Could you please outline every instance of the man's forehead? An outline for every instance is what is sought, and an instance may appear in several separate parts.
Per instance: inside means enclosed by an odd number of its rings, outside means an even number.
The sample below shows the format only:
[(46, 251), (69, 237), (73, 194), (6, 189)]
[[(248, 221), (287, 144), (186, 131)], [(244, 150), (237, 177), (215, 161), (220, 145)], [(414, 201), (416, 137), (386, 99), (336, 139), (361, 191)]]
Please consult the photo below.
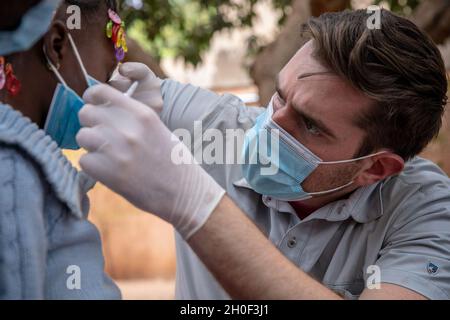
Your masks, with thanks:
[(296, 54), (280, 73), (277, 80), (277, 87), (285, 91), (293, 91), (284, 93), (292, 95), (296, 92), (301, 91), (303, 87), (307, 87), (312, 90), (315, 89), (323, 93), (327, 92), (331, 98), (337, 99), (340, 96), (350, 103), (370, 104), (371, 100), (362, 92), (353, 86), (347, 81), (339, 76), (328, 67), (321, 63), (314, 55), (314, 42), (311, 40), (304, 45)]

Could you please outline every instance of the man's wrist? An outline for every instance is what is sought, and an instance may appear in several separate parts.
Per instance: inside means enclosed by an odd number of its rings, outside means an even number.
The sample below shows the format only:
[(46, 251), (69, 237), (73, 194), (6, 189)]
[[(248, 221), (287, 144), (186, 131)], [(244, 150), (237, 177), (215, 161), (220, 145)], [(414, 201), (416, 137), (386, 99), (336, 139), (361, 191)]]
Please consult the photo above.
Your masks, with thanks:
[(226, 194), (225, 190), (219, 187), (212, 191), (210, 190), (203, 196), (206, 204), (199, 208), (199, 210), (196, 214), (196, 218), (192, 218), (191, 222), (194, 224), (193, 228), (190, 224), (180, 227), (179, 233), (181, 234), (186, 241), (188, 241), (208, 223), (211, 217), (216, 211), (221, 211), (218, 208), (223, 200)]

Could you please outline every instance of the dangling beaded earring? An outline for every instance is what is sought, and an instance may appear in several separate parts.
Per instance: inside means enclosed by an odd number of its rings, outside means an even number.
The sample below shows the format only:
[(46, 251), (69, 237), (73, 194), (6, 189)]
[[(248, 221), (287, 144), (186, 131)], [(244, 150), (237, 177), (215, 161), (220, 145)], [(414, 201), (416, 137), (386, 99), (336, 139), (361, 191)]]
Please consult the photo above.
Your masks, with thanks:
[(21, 88), (21, 84), (14, 74), (14, 71), (12, 66), (9, 62), (5, 64), (5, 58), (2, 56), (0, 56), (0, 90), (2, 90), (6, 87), (7, 90), (9, 95), (13, 97), (18, 95), (20, 92)]
[(4, 71), (4, 67), (5, 61), (4, 57), (0, 56), (0, 90), (4, 90), (3, 89), (6, 83), (6, 76)]
[(118, 62), (120, 62), (124, 59), (125, 55), (128, 51), (126, 40), (125, 31), (125, 23), (116, 12), (109, 8), (108, 13), (110, 20), (107, 24), (106, 29), (106, 33), (107, 37), (111, 39), (114, 45), (115, 53)]

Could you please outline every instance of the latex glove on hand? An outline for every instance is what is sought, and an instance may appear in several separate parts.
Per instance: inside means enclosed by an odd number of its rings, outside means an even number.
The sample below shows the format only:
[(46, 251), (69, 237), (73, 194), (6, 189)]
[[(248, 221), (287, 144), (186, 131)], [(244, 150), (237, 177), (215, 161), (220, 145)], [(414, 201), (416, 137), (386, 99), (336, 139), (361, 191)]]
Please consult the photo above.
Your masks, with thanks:
[[(80, 164), (85, 172), (125, 198), (140, 209), (157, 215), (174, 226), (183, 237), (187, 240), (203, 226), (226, 192), (197, 164), (187, 147), (167, 129), (156, 113), (145, 105), (125, 95), (121, 92), (107, 85), (97, 85), (87, 90), (83, 97), (86, 103), (79, 114), (80, 122), (84, 127), (77, 136), (77, 143), (90, 152), (81, 158)], [(172, 160), (172, 154), (175, 150), (189, 156), (192, 164), (177, 165)]]
[(163, 106), (163, 100), (161, 92), (161, 88), (162, 80), (157, 77), (146, 64), (130, 62), (120, 65), (116, 73), (112, 77), (108, 83), (111, 86), (124, 93), (129, 89), (134, 82), (138, 81), (139, 84), (135, 92), (131, 97), (150, 107), (159, 114), (162, 112)]

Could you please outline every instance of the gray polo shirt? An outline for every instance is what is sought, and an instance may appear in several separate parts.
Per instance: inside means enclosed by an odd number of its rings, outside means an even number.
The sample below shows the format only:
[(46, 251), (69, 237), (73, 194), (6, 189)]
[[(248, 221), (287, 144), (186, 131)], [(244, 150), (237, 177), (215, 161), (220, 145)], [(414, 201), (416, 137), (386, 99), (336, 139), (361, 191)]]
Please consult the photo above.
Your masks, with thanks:
[[(366, 287), (375, 287), (378, 282), (394, 284), (410, 289), (430, 299), (450, 299), (450, 180), (435, 164), (420, 158), (416, 158), (407, 163), (405, 170), (401, 174), (374, 185), (356, 190), (349, 198), (328, 204), (303, 220), (298, 217), (289, 203), (262, 196), (253, 191), (242, 177), (240, 164), (211, 164), (203, 166), (227, 192), (236, 203), (258, 226), (280, 251), (296, 265), (329, 288), (348, 299), (357, 299)], [(171, 130), (186, 129), (194, 135), (194, 121), (201, 121), (203, 130), (216, 129), (225, 134), (227, 129), (249, 129), (263, 109), (246, 107), (237, 97), (230, 95), (221, 96), (203, 89), (167, 80), (163, 84), (164, 108), (161, 118)], [(183, 239), (177, 233), (176, 237), (177, 255), (177, 278), (176, 299), (230, 299), (226, 293)], [(200, 145), (193, 143), (193, 151)]]

